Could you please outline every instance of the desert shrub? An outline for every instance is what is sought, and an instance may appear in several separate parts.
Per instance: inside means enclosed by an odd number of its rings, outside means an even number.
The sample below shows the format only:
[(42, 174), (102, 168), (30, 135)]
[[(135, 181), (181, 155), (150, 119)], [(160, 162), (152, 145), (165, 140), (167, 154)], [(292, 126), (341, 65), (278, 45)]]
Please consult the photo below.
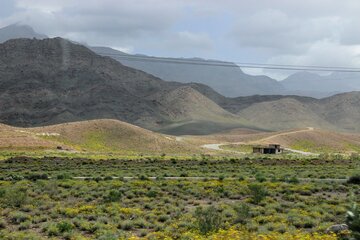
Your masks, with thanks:
[(220, 229), (222, 222), (222, 216), (218, 209), (213, 206), (212, 206), (204, 208), (202, 207), (197, 207), (195, 213), (195, 217), (200, 233), (205, 235), (209, 233), (218, 231)]
[(56, 226), (60, 233), (62, 233), (69, 232), (73, 230), (74, 226), (72, 223), (66, 221), (62, 221), (58, 223), (57, 222)]
[(360, 173), (359, 175), (355, 175), (350, 177), (347, 182), (347, 183), (352, 184), (360, 184)]
[(266, 177), (261, 173), (257, 173), (255, 176), (256, 181), (261, 182), (265, 182), (266, 181)]
[(144, 180), (149, 180), (148, 177), (147, 177), (143, 175), (142, 174), (139, 178), (139, 180), (146, 181)]
[(355, 239), (360, 239), (360, 209), (358, 205), (357, 204), (353, 204), (353, 205), (349, 211), (347, 213), (346, 221), (348, 225), (350, 230), (352, 231), (352, 235), (354, 238)]
[(108, 195), (104, 197), (104, 201), (107, 202), (116, 202), (120, 200), (122, 196), (122, 193), (120, 191), (116, 190), (111, 190)]
[(47, 234), (49, 237), (54, 236), (59, 236), (60, 234), (60, 232), (56, 224), (54, 223), (50, 223), (52, 224), (47, 225), (44, 230)]
[(164, 222), (168, 221), (169, 220), (169, 216), (167, 215), (161, 215), (158, 217), (158, 221), (163, 223)]
[(123, 221), (120, 225), (120, 228), (123, 230), (128, 231), (132, 230), (134, 227), (134, 226), (133, 222), (129, 220), (127, 220)]
[(21, 223), (20, 222), (19, 229), (20, 231), (28, 229), (30, 229), (31, 225), (31, 222), (30, 221), (26, 221)]
[(59, 174), (55, 177), (59, 180), (61, 180), (70, 179), (71, 177), (69, 173), (62, 173), (60, 174)]
[(6, 221), (4, 219), (0, 218), (0, 230), (6, 228)]
[(267, 192), (266, 187), (260, 184), (251, 184), (248, 186), (249, 192), (250, 190), (251, 199), (253, 203), (258, 204), (266, 197), (268, 193)]
[(3, 200), (4, 204), (10, 207), (20, 207), (28, 201), (28, 196), (27, 191), (24, 187), (18, 186), (12, 186), (7, 189), (4, 195)]
[(233, 222), (238, 223), (244, 224), (246, 223), (248, 218), (251, 216), (250, 211), (250, 207), (246, 203), (242, 203), (239, 205), (234, 207), (234, 211), (236, 212), (235, 221)]
[(290, 176), (292, 177), (288, 176), (286, 176), (280, 180), (288, 183), (298, 184), (299, 182), (298, 178), (295, 176)]
[(155, 198), (157, 196), (157, 192), (155, 190), (151, 190), (147, 192), (146, 195), (147, 197), (151, 198)]
[(351, 159), (349, 160), (360, 160), (360, 154), (356, 153), (352, 153), (349, 158)]
[(6, 193), (6, 190), (4, 189), (0, 189), (0, 198), (4, 197)]
[(30, 220), (30, 216), (29, 215), (22, 212), (21, 212), (15, 211), (17, 212), (11, 212), (9, 218), (11, 223), (15, 224), (19, 224), (24, 222)]
[(32, 181), (41, 180), (47, 180), (48, 178), (48, 176), (46, 174), (34, 173), (33, 174), (27, 175), (25, 178)]
[(105, 175), (104, 180), (107, 181), (113, 180), (113, 177), (111, 176), (106, 176)]

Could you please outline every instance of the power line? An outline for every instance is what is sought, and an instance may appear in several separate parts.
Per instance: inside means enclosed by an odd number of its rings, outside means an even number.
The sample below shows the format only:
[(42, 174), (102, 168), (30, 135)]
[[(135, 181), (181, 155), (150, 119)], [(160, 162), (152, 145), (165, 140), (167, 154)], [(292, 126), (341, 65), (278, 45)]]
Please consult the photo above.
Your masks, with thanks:
[(115, 56), (118, 58), (129, 61), (152, 62), (181, 64), (196, 65), (210, 66), (225, 67), (237, 67), (244, 68), (265, 69), (282, 70), (299, 71), (312, 71), (335, 72), (339, 72), (360, 73), (360, 68), (345, 67), (325, 66), (298, 65), (273, 64), (257, 63), (235, 62), (231, 62), (211, 60), (185, 59), (164, 58), (158, 57), (139, 56), (135, 55), (129, 55), (113, 53), (98, 52), (96, 53), (105, 56)]

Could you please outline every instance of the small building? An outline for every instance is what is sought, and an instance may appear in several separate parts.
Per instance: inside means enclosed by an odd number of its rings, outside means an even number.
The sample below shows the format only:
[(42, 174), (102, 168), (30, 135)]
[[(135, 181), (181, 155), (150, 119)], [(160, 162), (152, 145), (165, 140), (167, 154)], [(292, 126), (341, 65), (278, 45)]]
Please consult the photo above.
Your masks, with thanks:
[(267, 146), (254, 146), (253, 149), (253, 153), (268, 154), (279, 154), (284, 152), (284, 150), (285, 149), (281, 148), (280, 144), (270, 144)]

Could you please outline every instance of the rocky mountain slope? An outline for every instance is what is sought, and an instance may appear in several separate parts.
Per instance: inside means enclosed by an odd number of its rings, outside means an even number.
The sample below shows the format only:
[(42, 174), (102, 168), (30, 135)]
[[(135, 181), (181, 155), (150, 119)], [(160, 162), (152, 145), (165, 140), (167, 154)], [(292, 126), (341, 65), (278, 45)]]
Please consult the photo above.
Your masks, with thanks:
[(201, 153), (201, 148), (192, 146), (184, 142), (176, 141), (176, 137), (159, 134), (124, 122), (116, 120), (99, 119), (95, 120), (67, 123), (48, 126), (44, 127), (26, 128), (20, 128), (0, 125), (0, 149), (11, 150), (47, 150), (76, 153), (92, 152), (103, 153), (119, 153), (128, 155), (139, 154), (178, 154)]
[[(243, 126), (243, 120), (221, 108), (215, 103), (200, 93), (189, 85), (173, 82), (164, 81), (144, 72), (127, 67), (108, 57), (99, 56), (82, 45), (75, 44), (60, 38), (39, 40), (22, 39), (10, 40), (0, 45), (0, 118), (1, 122), (18, 126), (30, 126), (43, 125), (83, 120), (105, 118), (117, 119), (132, 123), (151, 129), (157, 130), (165, 128), (169, 130), (174, 123), (178, 127), (186, 123), (199, 121), (213, 125), (222, 125), (228, 121), (234, 126)], [(198, 110), (203, 109), (204, 114)]]

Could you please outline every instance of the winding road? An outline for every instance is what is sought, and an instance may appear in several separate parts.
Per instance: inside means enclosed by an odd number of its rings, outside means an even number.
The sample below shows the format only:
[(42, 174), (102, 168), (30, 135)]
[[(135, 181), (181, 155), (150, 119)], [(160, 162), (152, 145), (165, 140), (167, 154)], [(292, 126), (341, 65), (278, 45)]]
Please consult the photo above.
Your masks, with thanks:
[[(309, 127), (306, 129), (280, 133), (254, 141), (244, 142), (230, 142), (226, 143), (206, 144), (202, 145), (201, 147), (212, 150), (221, 151), (233, 152), (242, 154), (246, 154), (244, 152), (240, 152), (235, 150), (232, 150), (222, 149), (221, 146), (228, 145), (239, 145), (244, 144), (248, 145), (255, 144), (263, 143), (276, 137), (282, 136), (299, 133), (304, 132), (313, 131), (314, 129), (313, 127)], [(306, 152), (289, 148), (285, 148), (285, 150), (291, 152), (308, 156), (313, 155), (315, 156), (319, 154), (317, 154), (309, 152)]]

